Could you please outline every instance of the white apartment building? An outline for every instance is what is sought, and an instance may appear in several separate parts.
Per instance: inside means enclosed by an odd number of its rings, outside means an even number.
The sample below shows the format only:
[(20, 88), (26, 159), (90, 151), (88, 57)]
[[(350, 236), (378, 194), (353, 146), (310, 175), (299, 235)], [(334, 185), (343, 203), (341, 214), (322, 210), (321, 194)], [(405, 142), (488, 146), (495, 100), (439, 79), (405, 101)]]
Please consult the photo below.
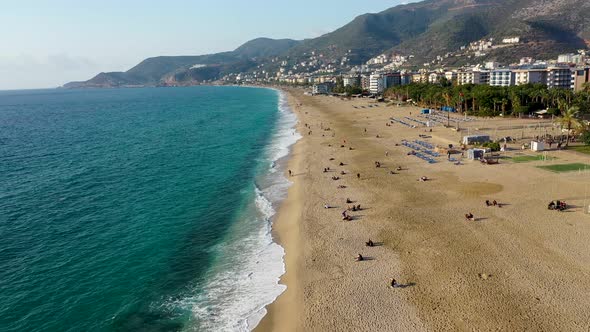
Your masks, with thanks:
[(428, 83), (433, 84), (437, 84), (439, 83), (442, 76), (440, 73), (434, 72), (435, 73), (430, 73), (428, 76)]
[(328, 94), (329, 92), (329, 88), (327, 84), (314, 84), (312, 88), (312, 94), (316, 95), (317, 94)]
[(489, 84), (489, 72), (480, 70), (468, 70), (466, 71), (461, 71), (457, 73), (457, 85), (474, 84)]
[(520, 42), (520, 37), (508, 37), (510, 38), (506, 38), (502, 39), (502, 43), (509, 44), (516, 44)]
[(515, 84), (515, 73), (508, 69), (497, 69), (499, 70), (494, 70), (490, 72), (490, 76), (489, 83), (490, 86), (499, 86), (506, 87), (511, 86)]
[(547, 84), (547, 69), (518, 69), (513, 71), (515, 78), (515, 85), (534, 84)]
[(351, 86), (356, 87), (361, 85), (360, 78), (360, 76), (345, 76), (343, 79), (343, 85), (346, 86)]
[(445, 72), (445, 78), (449, 81), (453, 81), (457, 79), (458, 75), (456, 71), (449, 71)]
[(372, 94), (379, 94), (383, 93), (384, 89), (384, 79), (383, 75), (379, 74), (371, 74), (369, 80), (369, 92)]

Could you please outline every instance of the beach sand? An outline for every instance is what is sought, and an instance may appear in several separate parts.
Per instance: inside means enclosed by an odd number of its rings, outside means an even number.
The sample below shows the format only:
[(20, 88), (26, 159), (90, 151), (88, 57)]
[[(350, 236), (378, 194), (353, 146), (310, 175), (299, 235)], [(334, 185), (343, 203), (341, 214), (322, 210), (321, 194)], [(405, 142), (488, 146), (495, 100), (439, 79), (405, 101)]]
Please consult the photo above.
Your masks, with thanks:
[[(575, 162), (590, 163), (590, 157), (566, 151), (549, 151), (556, 160), (515, 163), (503, 158), (497, 166), (466, 160), (459, 166), (440, 157), (434, 165), (407, 154), (411, 149), (400, 145), (402, 139), (420, 139), (420, 134), (433, 136), (424, 140), (436, 145), (457, 144), (462, 134), (487, 131), (494, 136), (534, 136), (545, 129), (533, 128), (540, 121), (508, 119), (502, 120), (483, 119), (460, 126), (470, 128), (459, 133), (439, 125), (430, 132), (397, 124), (385, 125), (390, 117), (418, 116), (419, 108), (387, 106), (383, 103), (375, 104), (368, 100), (346, 100), (324, 96), (305, 96), (299, 89), (288, 90), (290, 102), (299, 119), (298, 129), (304, 137), (294, 147), (287, 167), (295, 172), (288, 196), (280, 208), (273, 227), (276, 239), (285, 249), (286, 273), (280, 281), (287, 285), (287, 291), (268, 307), (268, 313), (258, 326), (256, 331), (491, 331), (590, 331), (590, 251), (586, 248), (590, 235), (590, 215), (584, 213), (582, 206), (590, 204), (590, 173), (553, 173), (534, 166)], [(341, 212), (351, 205), (345, 203), (347, 198), (362, 206), (362, 212), (350, 212), (354, 221), (341, 221)], [(549, 211), (546, 204), (552, 199), (562, 199), (574, 207), (565, 212)], [(532, 152), (519, 150), (520, 143), (514, 143), (506, 156)], [(499, 201), (504, 207), (485, 207), (485, 199)], [(402, 287), (389, 288), (388, 281), (394, 277)], [(467, 221), (464, 216), (469, 211), (475, 215), (476, 221)], [(354, 257), (360, 253), (368, 259), (357, 263)], [(377, 243), (375, 247), (364, 246), (368, 238)], [(422, 175), (432, 180), (424, 182), (417, 181)], [(325, 210), (324, 203), (335, 207)], [(324, 174), (326, 166), (333, 171)], [(524, 125), (524, 129), (510, 128)]]

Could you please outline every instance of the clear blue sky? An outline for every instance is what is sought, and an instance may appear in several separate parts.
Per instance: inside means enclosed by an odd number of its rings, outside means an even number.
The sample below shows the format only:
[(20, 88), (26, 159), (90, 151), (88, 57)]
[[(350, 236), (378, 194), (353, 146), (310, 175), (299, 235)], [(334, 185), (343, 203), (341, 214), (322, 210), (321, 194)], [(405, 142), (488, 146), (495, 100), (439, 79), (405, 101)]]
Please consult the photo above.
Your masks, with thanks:
[(295, 1), (277, 0), (170, 0), (164, 1), (144, 0), (3, 0), (0, 4), (0, 29), (2, 33), (0, 53), (0, 89), (10, 89), (55, 87), (72, 80), (85, 80), (102, 71), (125, 71), (147, 57), (161, 55), (194, 55), (232, 50), (248, 40), (259, 37), (302, 39), (316, 37), (342, 26), (358, 15), (369, 12), (378, 12), (401, 3), (406, 0), (302, 0)]

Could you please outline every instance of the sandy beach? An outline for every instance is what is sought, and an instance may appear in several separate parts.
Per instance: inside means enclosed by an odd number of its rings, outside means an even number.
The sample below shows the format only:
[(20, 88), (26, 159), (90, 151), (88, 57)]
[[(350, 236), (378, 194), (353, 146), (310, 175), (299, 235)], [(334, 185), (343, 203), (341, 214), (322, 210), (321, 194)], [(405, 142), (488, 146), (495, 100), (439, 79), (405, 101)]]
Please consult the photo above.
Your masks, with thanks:
[[(293, 185), (279, 210), (273, 228), (276, 239), (285, 249), (286, 273), (280, 281), (287, 285), (287, 291), (268, 307), (268, 312), (255, 331), (590, 331), (590, 254), (587, 245), (590, 234), (590, 217), (583, 209), (590, 204), (590, 172), (554, 173), (536, 166), (573, 163), (590, 164), (590, 156), (568, 151), (551, 150), (544, 155), (551, 159), (517, 163), (509, 158), (517, 156), (535, 156), (535, 152), (520, 149), (521, 142), (511, 143), (497, 165), (486, 165), (453, 155), (461, 164), (448, 161), (446, 155), (436, 158), (436, 163), (430, 164), (408, 153), (411, 149), (401, 144), (402, 140), (420, 140), (436, 146), (458, 145), (461, 134), (484, 132), (494, 136), (531, 137), (547, 131), (540, 120), (498, 119), (479, 119), (469, 122), (458, 122), (463, 131), (457, 132), (439, 125), (429, 130), (415, 122), (416, 128), (389, 121), (390, 117), (418, 119), (419, 108), (390, 106), (362, 99), (344, 100), (335, 97), (303, 95), (302, 90), (288, 90), (290, 102), (299, 119), (298, 130), (304, 136), (294, 147), (287, 167), (293, 171)], [(565, 200), (572, 207), (565, 212), (549, 211), (546, 204), (555, 199)], [(342, 221), (342, 212), (352, 205), (361, 205), (361, 210), (349, 212), (353, 221)], [(485, 200), (497, 200), (503, 207), (486, 206)], [(396, 278), (399, 287), (389, 288), (390, 278)], [(474, 213), (475, 221), (465, 220), (468, 212)], [(364, 244), (370, 239), (376, 244), (372, 248)], [(362, 254), (364, 261), (355, 261), (356, 254)], [(428, 177), (428, 181), (417, 181), (422, 176)]]

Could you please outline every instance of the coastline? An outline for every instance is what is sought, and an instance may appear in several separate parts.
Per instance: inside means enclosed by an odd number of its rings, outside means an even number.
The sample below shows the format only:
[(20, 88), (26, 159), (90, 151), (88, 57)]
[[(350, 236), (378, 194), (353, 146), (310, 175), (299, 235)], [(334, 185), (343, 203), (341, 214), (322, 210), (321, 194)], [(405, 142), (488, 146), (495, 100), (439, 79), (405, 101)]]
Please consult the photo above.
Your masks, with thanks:
[[(295, 174), (289, 180), (293, 182), (288, 190), (287, 196), (280, 204), (272, 226), (273, 239), (285, 250), (284, 263), (286, 272), (280, 277), (280, 283), (287, 287), (285, 291), (266, 307), (267, 313), (253, 331), (273, 331), (280, 330), (284, 331), (297, 330), (299, 325), (298, 317), (301, 317), (303, 303), (298, 282), (298, 274), (300, 270), (301, 230), (301, 212), (304, 204), (302, 193), (303, 177), (299, 174), (302, 170), (304, 155), (306, 151), (306, 140), (303, 135), (291, 148), (289, 155), (286, 157), (284, 171), (294, 170)], [(301, 119), (296, 99), (291, 92), (281, 89), (277, 89), (287, 97), (290, 110), (296, 115), (298, 120), (295, 129), (301, 134)]]

